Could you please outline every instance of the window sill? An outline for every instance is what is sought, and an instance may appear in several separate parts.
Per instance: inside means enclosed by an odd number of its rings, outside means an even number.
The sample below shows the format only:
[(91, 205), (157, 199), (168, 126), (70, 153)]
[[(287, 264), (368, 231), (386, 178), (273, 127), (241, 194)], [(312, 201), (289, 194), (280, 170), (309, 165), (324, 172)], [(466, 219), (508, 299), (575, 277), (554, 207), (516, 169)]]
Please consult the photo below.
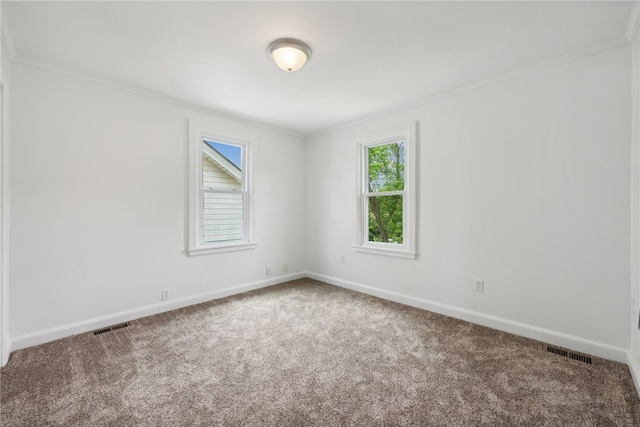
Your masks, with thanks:
[(258, 243), (252, 243), (243, 242), (239, 243), (218, 245), (203, 246), (194, 248), (189, 248), (187, 252), (189, 256), (195, 256), (211, 254), (237, 251), (250, 250), (255, 249)]
[(353, 245), (353, 248), (355, 248), (356, 252), (368, 253), (373, 254), (408, 259), (416, 259), (417, 253), (404, 250), (400, 250), (389, 248), (381, 247), (377, 247), (362, 245)]

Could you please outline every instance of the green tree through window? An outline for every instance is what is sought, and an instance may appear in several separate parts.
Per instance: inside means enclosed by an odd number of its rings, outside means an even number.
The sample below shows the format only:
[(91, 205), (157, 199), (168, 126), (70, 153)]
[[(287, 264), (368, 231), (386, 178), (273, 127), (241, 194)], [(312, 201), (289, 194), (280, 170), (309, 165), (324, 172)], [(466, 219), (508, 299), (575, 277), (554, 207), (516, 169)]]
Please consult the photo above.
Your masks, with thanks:
[(403, 244), (403, 193), (405, 189), (405, 142), (403, 140), (381, 145), (367, 147), (367, 166), (368, 230), (368, 241), (398, 244)]

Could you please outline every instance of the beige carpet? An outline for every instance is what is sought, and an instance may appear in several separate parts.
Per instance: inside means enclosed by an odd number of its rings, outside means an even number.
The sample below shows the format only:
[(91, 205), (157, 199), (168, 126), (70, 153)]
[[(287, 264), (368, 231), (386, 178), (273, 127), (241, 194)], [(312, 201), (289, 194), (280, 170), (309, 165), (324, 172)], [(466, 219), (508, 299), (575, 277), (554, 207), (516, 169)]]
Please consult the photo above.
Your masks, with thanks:
[(442, 426), (504, 425), (601, 426), (640, 426), (640, 403), (626, 365), (597, 359), (590, 365), (546, 352), (538, 342), (305, 279), (134, 321), (130, 327), (98, 335), (87, 333), (13, 353), (7, 366), (1, 369), (1, 420), (3, 426), (182, 426), (205, 425), (255, 426), (350, 425), (377, 426), (401, 425)]

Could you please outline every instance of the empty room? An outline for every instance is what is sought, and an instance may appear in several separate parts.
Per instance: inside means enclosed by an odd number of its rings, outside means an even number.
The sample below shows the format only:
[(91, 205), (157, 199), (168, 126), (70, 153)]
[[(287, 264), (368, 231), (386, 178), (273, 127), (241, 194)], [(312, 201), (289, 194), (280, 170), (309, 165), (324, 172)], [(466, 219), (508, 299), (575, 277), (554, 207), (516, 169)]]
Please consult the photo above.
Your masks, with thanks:
[(0, 136), (0, 424), (4, 426), (286, 426), (290, 425), (549, 426), (639, 426), (640, 417), (640, 1), (340, 1), (336, 2), (204, 1), (1, 1)]

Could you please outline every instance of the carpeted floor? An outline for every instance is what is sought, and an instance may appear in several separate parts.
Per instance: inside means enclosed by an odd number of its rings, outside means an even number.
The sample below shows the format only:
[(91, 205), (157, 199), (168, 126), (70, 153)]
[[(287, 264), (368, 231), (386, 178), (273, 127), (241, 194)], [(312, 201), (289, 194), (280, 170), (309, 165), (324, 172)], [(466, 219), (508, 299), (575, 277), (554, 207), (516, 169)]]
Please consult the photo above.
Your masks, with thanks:
[(372, 426), (409, 425), (432, 426), (516, 425), (587, 426), (640, 426), (640, 403), (626, 365), (597, 359), (593, 366), (545, 352), (542, 343), (305, 279), (133, 321), (128, 327), (99, 335), (88, 333), (12, 353), (8, 366), (1, 369), (1, 421), (3, 426), (178, 426), (211, 425), (248, 426), (355, 425)]

